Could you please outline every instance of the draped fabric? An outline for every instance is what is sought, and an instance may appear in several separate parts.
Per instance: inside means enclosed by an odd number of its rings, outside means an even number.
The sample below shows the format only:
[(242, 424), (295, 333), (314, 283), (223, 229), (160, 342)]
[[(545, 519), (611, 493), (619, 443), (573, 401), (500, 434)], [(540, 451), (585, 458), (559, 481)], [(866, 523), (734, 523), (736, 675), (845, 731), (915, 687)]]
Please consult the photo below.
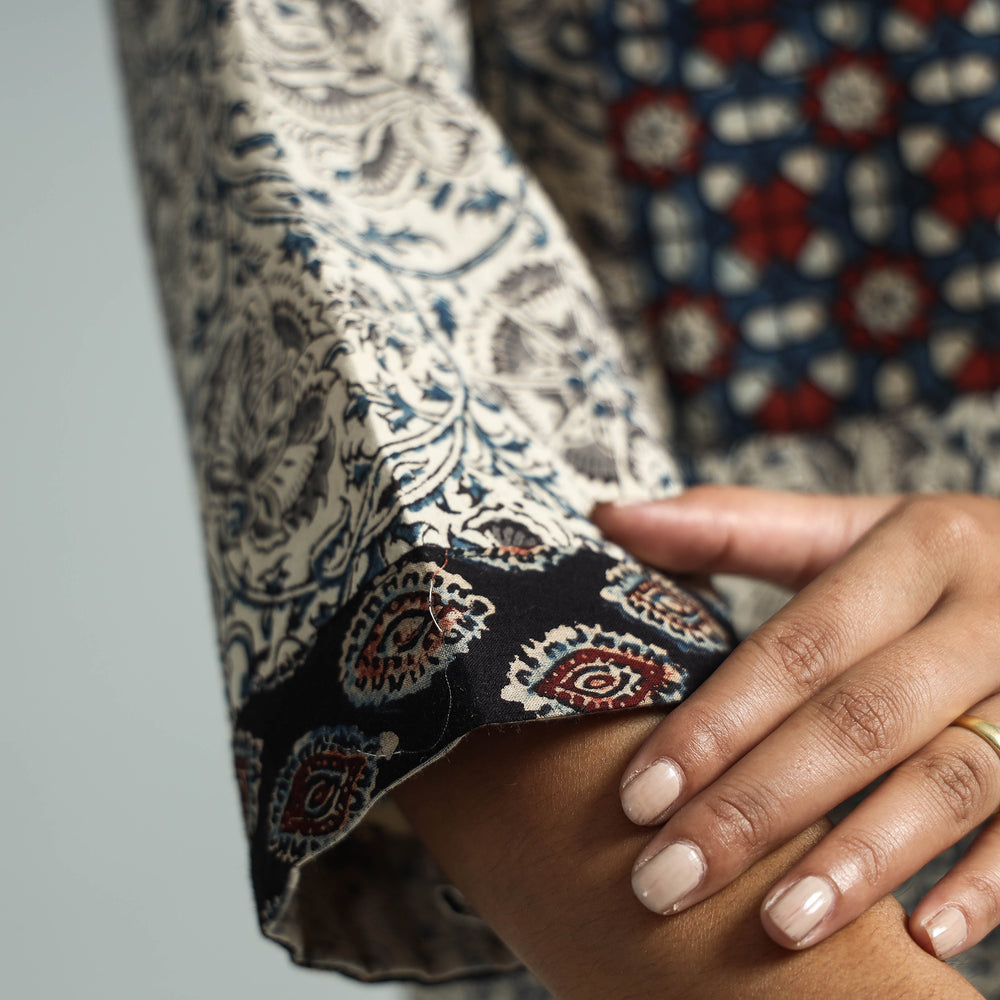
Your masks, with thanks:
[(729, 627), (711, 595), (651, 573), (603, 541), (586, 516), (599, 498), (676, 490), (681, 481), (653, 407), (643, 399), (598, 287), (551, 204), (466, 89), (467, 64), (455, 11), (443, 3), (123, 2), (118, 15), (138, 159), (201, 503), (208, 563), (257, 903), (263, 930), (304, 962), (367, 977), (441, 978), (517, 964), (492, 933), (466, 908), (382, 797), (476, 726), (676, 702), (718, 663), (730, 644)]
[[(385, 794), (478, 726), (678, 702), (720, 662), (734, 641), (782, 598), (765, 589), (722, 580), (730, 612), (715, 593), (642, 567), (600, 537), (586, 516), (597, 500), (671, 494), (689, 479), (840, 491), (955, 489), (1000, 493), (1000, 325), (1000, 0), (491, 0), (115, 0), (139, 175), (198, 489), (234, 753), (261, 927), (299, 962), (366, 978), (479, 979), (441, 988), (440, 996), (544, 997), (431, 861)], [(988, 942), (965, 962), (980, 988), (1000, 997)]]

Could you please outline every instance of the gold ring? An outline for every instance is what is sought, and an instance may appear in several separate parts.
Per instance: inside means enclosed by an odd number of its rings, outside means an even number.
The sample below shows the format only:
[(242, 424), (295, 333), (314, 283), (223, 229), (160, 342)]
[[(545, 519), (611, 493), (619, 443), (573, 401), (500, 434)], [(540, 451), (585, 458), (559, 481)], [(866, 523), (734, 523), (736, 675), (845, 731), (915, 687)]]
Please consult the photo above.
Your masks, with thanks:
[(996, 753), (1000, 756), (1000, 728), (978, 717), (970, 715), (962, 715), (954, 721), (951, 725), (965, 728), (973, 732), (989, 743)]

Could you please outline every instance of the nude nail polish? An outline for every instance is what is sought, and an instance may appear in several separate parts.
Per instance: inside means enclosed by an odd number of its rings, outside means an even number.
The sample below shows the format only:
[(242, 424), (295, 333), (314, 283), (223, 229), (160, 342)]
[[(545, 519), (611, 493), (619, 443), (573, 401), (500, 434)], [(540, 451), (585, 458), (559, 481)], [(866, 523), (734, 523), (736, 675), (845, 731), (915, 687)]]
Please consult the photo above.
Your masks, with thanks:
[(957, 907), (946, 906), (922, 923), (927, 932), (937, 957), (944, 960), (957, 953), (968, 936), (968, 926), (965, 916)]
[(765, 906), (765, 914), (784, 935), (797, 945), (802, 943), (815, 929), (829, 913), (835, 900), (835, 892), (829, 882), (816, 876), (806, 876), (793, 883), (790, 887)]
[(639, 865), (633, 870), (632, 887), (637, 897), (650, 910), (662, 914), (675, 911), (682, 900), (701, 884), (707, 870), (702, 852), (693, 843), (675, 842)]
[(629, 778), (621, 792), (621, 799), (623, 810), (631, 821), (639, 825), (649, 825), (654, 823), (672, 806), (679, 796), (681, 788), (681, 773), (673, 762), (665, 758), (656, 761), (644, 770)]

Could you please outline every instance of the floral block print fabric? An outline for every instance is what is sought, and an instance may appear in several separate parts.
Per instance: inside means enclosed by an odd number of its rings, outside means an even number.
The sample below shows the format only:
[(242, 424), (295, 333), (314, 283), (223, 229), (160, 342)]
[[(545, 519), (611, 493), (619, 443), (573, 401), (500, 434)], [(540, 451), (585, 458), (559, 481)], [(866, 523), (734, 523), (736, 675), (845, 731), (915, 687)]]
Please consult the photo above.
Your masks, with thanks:
[[(687, 478), (833, 491), (964, 489), (1000, 495), (997, 335), (1000, 294), (1000, 0), (268, 0), (115, 0), (139, 171), (198, 487), (239, 784), (262, 928), (301, 962), (366, 978), (473, 979), (441, 988), (440, 997), (542, 998), (545, 994), (441, 875), (384, 794), (478, 726), (677, 702), (726, 654), (733, 637), (716, 597), (638, 566), (600, 538), (585, 515), (597, 499), (671, 493)], [(725, 580), (738, 632), (750, 629), (783, 595)], [(1000, 996), (998, 949), (986, 941), (964, 969), (987, 995)]]
[(385, 792), (480, 725), (675, 703), (713, 669), (732, 643), (728, 627), (711, 597), (635, 566), (602, 540), (586, 516), (594, 502), (624, 493), (649, 495), (678, 489), (680, 477), (591, 273), (546, 197), (467, 90), (469, 63), (462, 20), (448, 2), (120, 0), (117, 15), (139, 167), (194, 464), (261, 927), (303, 963), (338, 968), (363, 978), (402, 976), (429, 979), (517, 966), (489, 929), (466, 910), (389, 807), (374, 808)]
[(637, 250), (646, 280), (646, 316), (684, 407), (686, 430), (699, 441), (726, 441), (760, 430), (784, 431), (823, 426), (842, 414), (895, 410), (917, 400), (943, 406), (960, 394), (1000, 385), (1000, 102), (1000, 8), (994, 0), (835, 2), (807, 0), (612, 0), (601, 9), (594, 41), (614, 83), (611, 136), (621, 173), (629, 184)]
[[(998, 343), (1000, 287), (1000, 5), (994, 0), (598, 0), (526, 5), (499, 0), (482, 6), (493, 30), (486, 41), (486, 99), (550, 187), (605, 282), (631, 322), (641, 325), (674, 390), (680, 427), (691, 446), (722, 445), (756, 433), (822, 428), (849, 413), (892, 413), (918, 401), (943, 408), (959, 395), (1000, 386)], [(588, 205), (600, 178), (616, 192)]]

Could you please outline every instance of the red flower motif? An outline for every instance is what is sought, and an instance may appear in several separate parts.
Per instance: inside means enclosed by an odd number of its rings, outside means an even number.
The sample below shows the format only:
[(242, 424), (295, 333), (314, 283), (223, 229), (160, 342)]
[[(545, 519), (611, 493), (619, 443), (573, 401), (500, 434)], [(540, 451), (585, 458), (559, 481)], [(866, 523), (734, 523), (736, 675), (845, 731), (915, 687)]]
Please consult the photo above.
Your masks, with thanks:
[(763, 429), (776, 433), (784, 433), (799, 430), (815, 429), (828, 423), (834, 414), (836, 405), (832, 398), (811, 382), (805, 381), (793, 387), (777, 389), (772, 392), (755, 414), (756, 421)]
[(970, 4), (971, 0), (897, 0), (896, 7), (907, 12), (917, 19), (925, 23), (929, 23), (937, 17), (944, 14), (957, 18), (963, 13)]
[(817, 136), (828, 143), (844, 143), (856, 149), (868, 145), (878, 138), (891, 133), (895, 122), (894, 110), (901, 93), (900, 84), (886, 73), (884, 60), (876, 56), (862, 56), (839, 50), (827, 63), (816, 67), (810, 72), (803, 105), (806, 115), (815, 122)]
[(994, 389), (1000, 385), (1000, 350), (987, 350), (980, 348), (972, 353), (953, 376), (953, 382), (960, 392), (976, 392)]
[(937, 189), (931, 205), (957, 226), (966, 226), (976, 218), (995, 219), (1000, 213), (1000, 147), (978, 134), (964, 148), (948, 144), (925, 174)]
[(689, 101), (683, 94), (643, 87), (611, 106), (611, 141), (618, 157), (619, 172), (627, 179), (659, 187), (665, 185), (679, 173), (687, 173), (696, 167), (699, 159), (698, 148), (705, 128), (691, 110)]
[(738, 229), (733, 245), (749, 258), (764, 265), (773, 258), (794, 259), (811, 233), (812, 228), (806, 217), (807, 210), (811, 203), (810, 197), (783, 177), (777, 177), (764, 186), (746, 185), (729, 208), (727, 214)]
[(849, 344), (858, 348), (875, 348), (886, 353), (895, 353), (905, 342), (925, 337), (928, 329), (928, 307), (933, 298), (933, 290), (915, 258), (907, 256), (894, 256), (882, 252), (871, 255), (865, 262), (844, 271), (840, 294), (834, 308), (834, 315), (844, 326)]
[(723, 63), (730, 64), (741, 59), (756, 61), (776, 33), (778, 19), (771, 14), (772, 0), (695, 0), (695, 14), (705, 26), (699, 36), (699, 45)]
[(647, 321), (653, 331), (672, 384), (684, 393), (696, 392), (709, 383), (725, 378), (732, 369), (734, 344), (738, 341), (735, 328), (725, 317), (720, 299), (715, 296), (697, 296), (686, 290), (677, 290), (649, 308), (646, 315)]

